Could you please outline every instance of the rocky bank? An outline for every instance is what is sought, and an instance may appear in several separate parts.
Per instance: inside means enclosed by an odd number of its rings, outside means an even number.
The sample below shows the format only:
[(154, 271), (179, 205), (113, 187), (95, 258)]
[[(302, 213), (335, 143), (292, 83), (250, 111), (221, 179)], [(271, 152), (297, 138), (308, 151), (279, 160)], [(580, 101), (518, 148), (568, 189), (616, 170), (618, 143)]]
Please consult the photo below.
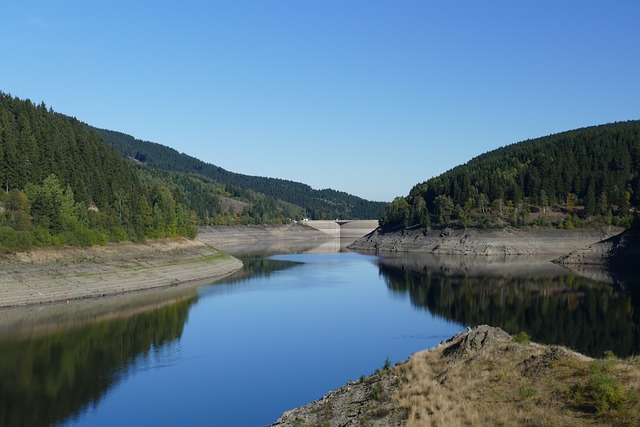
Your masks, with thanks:
[(563, 230), (548, 228), (515, 229), (509, 228), (493, 230), (465, 229), (433, 229), (427, 232), (421, 229), (407, 229), (398, 231), (386, 232), (379, 229), (355, 241), (349, 248), (353, 250), (378, 253), (391, 252), (412, 252), (454, 255), (502, 256), (519, 255), (542, 255), (551, 260), (620, 233), (622, 229), (611, 227), (604, 227), (597, 229), (585, 229)]
[(638, 285), (640, 281), (640, 268), (638, 264), (640, 257), (640, 229), (627, 229), (621, 233), (582, 248), (577, 249), (568, 254), (561, 256), (553, 261), (579, 274), (592, 279), (608, 283), (621, 288), (628, 292), (640, 292)]
[(589, 264), (619, 266), (619, 267), (635, 265), (640, 259), (640, 229), (629, 229), (618, 234), (574, 251), (567, 255), (558, 258), (557, 262), (565, 265), (580, 264)]

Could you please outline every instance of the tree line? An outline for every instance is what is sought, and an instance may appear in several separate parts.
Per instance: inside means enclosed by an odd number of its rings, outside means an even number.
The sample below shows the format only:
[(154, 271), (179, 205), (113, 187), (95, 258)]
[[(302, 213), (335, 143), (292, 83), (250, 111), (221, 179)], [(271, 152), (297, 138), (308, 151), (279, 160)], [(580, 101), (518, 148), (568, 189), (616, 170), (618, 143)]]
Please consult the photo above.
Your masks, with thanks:
[(406, 197), (397, 197), (386, 209), (380, 218), (381, 226), (388, 228), (417, 226), (470, 226), (489, 227), (537, 225), (552, 225), (563, 228), (604, 223), (629, 227), (640, 205), (640, 121), (628, 121), (585, 128), (516, 143), (478, 156), (467, 163), (414, 186)]

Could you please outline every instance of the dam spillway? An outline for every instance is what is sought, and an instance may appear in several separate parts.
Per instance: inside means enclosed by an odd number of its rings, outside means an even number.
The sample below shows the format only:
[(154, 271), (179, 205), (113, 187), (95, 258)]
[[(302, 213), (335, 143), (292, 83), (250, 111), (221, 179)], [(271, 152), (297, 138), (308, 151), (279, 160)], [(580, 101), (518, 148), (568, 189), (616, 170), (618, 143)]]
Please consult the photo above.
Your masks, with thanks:
[(379, 225), (378, 220), (306, 220), (299, 223), (313, 228), (323, 232), (335, 238), (351, 238), (356, 239), (364, 236), (376, 229)]

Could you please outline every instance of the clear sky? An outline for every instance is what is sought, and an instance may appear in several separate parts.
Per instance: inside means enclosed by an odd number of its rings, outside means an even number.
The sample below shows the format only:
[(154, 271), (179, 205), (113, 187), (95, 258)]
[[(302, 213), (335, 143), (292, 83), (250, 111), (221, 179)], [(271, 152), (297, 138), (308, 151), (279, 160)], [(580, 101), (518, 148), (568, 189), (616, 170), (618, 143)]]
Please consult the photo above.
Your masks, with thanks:
[(591, 125), (640, 118), (640, 1), (488, 1), (366, 0), (23, 0), (5, 2), (0, 9), (0, 90), (53, 108), (90, 124), (166, 145), (234, 172), (301, 181), (315, 188), (333, 188), (369, 199), (387, 201), (408, 193), (412, 186), (494, 148), (535, 137)]

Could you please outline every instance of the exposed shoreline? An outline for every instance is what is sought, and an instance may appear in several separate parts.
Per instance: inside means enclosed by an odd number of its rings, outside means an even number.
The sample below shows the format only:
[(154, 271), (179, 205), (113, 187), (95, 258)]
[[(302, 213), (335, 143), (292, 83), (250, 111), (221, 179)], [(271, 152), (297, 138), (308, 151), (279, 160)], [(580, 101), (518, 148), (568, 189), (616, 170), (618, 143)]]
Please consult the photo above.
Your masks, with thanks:
[(640, 276), (636, 264), (640, 256), (640, 231), (636, 229), (626, 229), (610, 226), (596, 228), (588, 228), (568, 230), (560, 230), (553, 228), (537, 228), (484, 230), (476, 229), (433, 229), (428, 232), (418, 229), (409, 229), (387, 232), (378, 229), (354, 242), (347, 248), (360, 252), (393, 255), (399, 254), (435, 257), (442, 257), (444, 263), (479, 265), (484, 268), (492, 264), (509, 264), (530, 263), (533, 258), (537, 264), (554, 263), (573, 273), (597, 281), (603, 282), (633, 293), (639, 292), (637, 285)]
[(28, 252), (5, 256), (0, 261), (0, 308), (23, 307), (45, 304), (74, 302), (78, 300), (104, 297), (188, 284), (196, 286), (219, 279), (233, 273), (242, 267), (242, 262), (198, 240), (176, 239), (164, 239), (146, 243), (133, 243), (129, 242), (84, 248), (70, 248), (38, 249)]
[(0, 255), (0, 309), (17, 309), (45, 304), (70, 303), (80, 300), (95, 299), (176, 287), (196, 287), (213, 282), (236, 272), (242, 268), (242, 262), (227, 252), (235, 255), (262, 251), (269, 247), (276, 252), (289, 244), (312, 248), (330, 240), (323, 232), (307, 227), (293, 224), (280, 226), (248, 226), (201, 228), (197, 239), (163, 239), (142, 243), (126, 242), (89, 247), (38, 248), (28, 252), (9, 255)]
[(550, 261), (620, 233), (622, 229), (611, 227), (596, 229), (585, 229), (563, 230), (547, 228), (525, 229), (513, 229), (509, 228), (494, 230), (464, 229), (433, 229), (428, 232), (419, 229), (388, 232), (377, 230), (355, 241), (349, 248), (353, 250), (378, 253), (383, 252), (429, 253), (447, 255), (498, 256), (527, 255), (539, 255), (545, 257)]
[(265, 225), (209, 227), (200, 227), (198, 234), (198, 239), (219, 249), (236, 256), (274, 254), (289, 253), (293, 247), (297, 251), (311, 250), (323, 244), (332, 242), (336, 239), (324, 233), (311, 227), (298, 224), (288, 224), (275, 226)]
[[(295, 224), (276, 226), (202, 227), (196, 240), (166, 239), (143, 243), (127, 242), (87, 248), (51, 248), (0, 256), (0, 308), (22, 307), (117, 295), (167, 287), (191, 285), (196, 286), (212, 282), (235, 272), (242, 267), (241, 261), (226, 253), (237, 256), (285, 252), (295, 247), (297, 251), (313, 250), (334, 240), (318, 230)], [(479, 256), (484, 259), (498, 258), (512, 259), (521, 255), (535, 256), (544, 261), (563, 260), (562, 265), (581, 274), (607, 281), (610, 274), (598, 265), (604, 258), (603, 254), (611, 245), (596, 244), (606, 239), (610, 242), (622, 230), (610, 227), (599, 229), (565, 230), (545, 229), (519, 230), (432, 230), (427, 233), (420, 230), (406, 230), (387, 233), (377, 230), (349, 245), (350, 250), (373, 253), (405, 253), (445, 255), (470, 255), (469, 260)]]

